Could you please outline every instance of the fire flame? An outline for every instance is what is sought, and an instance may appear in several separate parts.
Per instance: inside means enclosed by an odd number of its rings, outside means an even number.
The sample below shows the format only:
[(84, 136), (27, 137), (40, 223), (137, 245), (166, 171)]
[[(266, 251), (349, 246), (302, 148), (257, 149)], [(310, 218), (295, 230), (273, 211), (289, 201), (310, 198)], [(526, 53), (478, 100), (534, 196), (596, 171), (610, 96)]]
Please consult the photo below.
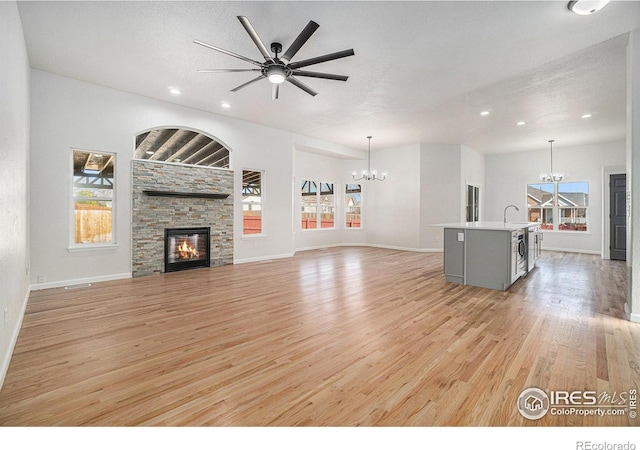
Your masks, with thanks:
[(177, 249), (180, 254), (180, 257), (183, 259), (197, 258), (199, 256), (199, 252), (194, 248), (189, 245), (185, 239), (180, 245), (178, 245)]

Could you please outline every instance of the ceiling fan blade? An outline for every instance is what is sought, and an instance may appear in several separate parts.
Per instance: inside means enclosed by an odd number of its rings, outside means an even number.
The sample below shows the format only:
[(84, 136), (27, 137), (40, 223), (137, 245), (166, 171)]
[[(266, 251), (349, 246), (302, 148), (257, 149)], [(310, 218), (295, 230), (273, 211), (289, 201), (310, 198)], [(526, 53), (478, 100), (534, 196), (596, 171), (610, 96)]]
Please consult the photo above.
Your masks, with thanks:
[(214, 50), (228, 55), (245, 61), (258, 66), (262, 67), (262, 63), (232, 52), (223, 49), (204, 42), (197, 40), (192, 41), (195, 43)]
[(313, 96), (317, 95), (317, 92), (316, 92), (312, 89), (300, 81), (291, 76), (286, 78), (287, 81), (293, 84), (304, 91)]
[(274, 100), (278, 99), (279, 94), (279, 90), (280, 84), (272, 84), (272, 100)]
[(250, 84), (260, 80), (267, 77), (263, 76), (262, 74), (256, 78), (249, 81), (233, 89), (231, 89), (231, 92), (236, 92), (241, 89), (245, 87)]
[(266, 47), (263, 43), (255, 30), (248, 19), (243, 16), (237, 16), (243, 26), (265, 59), (270, 62), (274, 62)]
[(298, 36), (283, 55), (281, 58), (289, 62), (299, 50), (306, 42), (317, 29), (320, 25), (313, 21), (309, 21), (309, 22)]
[(351, 56), (355, 54), (353, 49), (348, 49), (350, 50), (346, 50), (325, 55), (304, 60), (288, 64), (288, 67), (293, 70), (303, 67), (311, 65)]
[(259, 71), (262, 69), (200, 69), (202, 70), (197, 70), (197, 72), (202, 73), (221, 73), (240, 72)]
[(292, 71), (292, 75), (298, 76), (302, 76), (318, 78), (333, 80), (342, 81), (347, 81), (348, 76), (332, 74), (316, 72), (297, 70)]

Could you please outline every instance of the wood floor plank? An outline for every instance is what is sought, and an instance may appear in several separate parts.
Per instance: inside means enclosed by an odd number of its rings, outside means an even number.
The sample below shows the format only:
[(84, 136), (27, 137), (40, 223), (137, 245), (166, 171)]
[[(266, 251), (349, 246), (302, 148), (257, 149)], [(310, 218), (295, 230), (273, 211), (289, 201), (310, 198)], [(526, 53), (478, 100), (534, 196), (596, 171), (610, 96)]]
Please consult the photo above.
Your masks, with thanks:
[(22, 327), (0, 397), (0, 425), (9, 426), (483, 426), (638, 426), (640, 421), (627, 416), (548, 415), (535, 422), (522, 417), (515, 406), (519, 395), (528, 386), (551, 390), (592, 390), (613, 393), (640, 386), (640, 325), (624, 319), (625, 263), (602, 260), (598, 256), (545, 251), (536, 269), (505, 292), (447, 283), (442, 273), (442, 255), (360, 247), (343, 247), (302, 252), (291, 258), (98, 283), (86, 288), (35, 290), (30, 297)]

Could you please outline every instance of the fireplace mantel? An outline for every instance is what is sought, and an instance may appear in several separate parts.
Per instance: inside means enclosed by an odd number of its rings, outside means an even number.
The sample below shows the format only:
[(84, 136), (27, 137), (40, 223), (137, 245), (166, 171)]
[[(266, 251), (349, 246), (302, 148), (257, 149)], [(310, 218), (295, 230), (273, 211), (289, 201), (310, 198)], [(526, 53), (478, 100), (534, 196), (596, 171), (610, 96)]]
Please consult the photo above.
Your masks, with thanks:
[(149, 196), (179, 197), (188, 198), (197, 198), (220, 199), (226, 199), (231, 194), (217, 193), (188, 192), (171, 191), (155, 190), (143, 190), (143, 193)]

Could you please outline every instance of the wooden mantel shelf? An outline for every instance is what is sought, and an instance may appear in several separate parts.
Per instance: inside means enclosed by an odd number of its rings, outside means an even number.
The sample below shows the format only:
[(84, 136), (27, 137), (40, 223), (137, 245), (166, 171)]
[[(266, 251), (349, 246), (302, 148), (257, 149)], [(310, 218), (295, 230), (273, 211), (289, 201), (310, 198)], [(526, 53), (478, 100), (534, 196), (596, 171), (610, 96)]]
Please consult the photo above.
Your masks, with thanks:
[(219, 199), (226, 199), (230, 194), (218, 193), (212, 193), (190, 192), (165, 191), (157, 190), (143, 190), (143, 193), (150, 196), (182, 197), (185, 198), (196, 198)]

